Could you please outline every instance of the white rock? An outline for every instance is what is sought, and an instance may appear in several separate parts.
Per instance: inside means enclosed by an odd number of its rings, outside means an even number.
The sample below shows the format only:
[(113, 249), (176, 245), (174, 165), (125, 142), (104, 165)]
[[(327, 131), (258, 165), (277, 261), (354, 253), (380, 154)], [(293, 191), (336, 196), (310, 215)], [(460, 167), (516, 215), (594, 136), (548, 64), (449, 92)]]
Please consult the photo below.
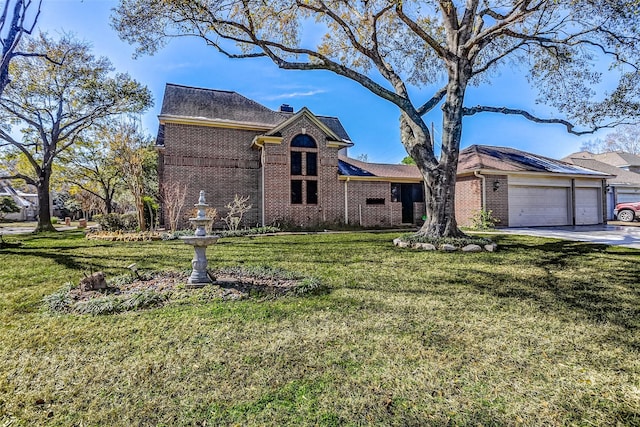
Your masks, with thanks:
[(399, 246), (399, 244), (403, 241), (399, 238), (395, 238), (394, 240), (393, 238), (393, 243), (395, 246)]
[(464, 246), (462, 249), (463, 252), (481, 252), (482, 250), (482, 248), (478, 245), (474, 244), (471, 244)]
[(457, 249), (458, 248), (453, 245), (449, 244), (443, 244), (440, 246), (440, 250), (447, 251), (456, 251)]
[(484, 246), (484, 249), (489, 252), (493, 252), (497, 249), (497, 245), (498, 244), (492, 243)]
[(397, 246), (401, 248), (408, 248), (410, 246), (409, 243), (401, 241), (402, 242), (399, 242)]
[(419, 243), (418, 246), (419, 249), (424, 250), (431, 251), (436, 250), (436, 248), (433, 244), (427, 243)]

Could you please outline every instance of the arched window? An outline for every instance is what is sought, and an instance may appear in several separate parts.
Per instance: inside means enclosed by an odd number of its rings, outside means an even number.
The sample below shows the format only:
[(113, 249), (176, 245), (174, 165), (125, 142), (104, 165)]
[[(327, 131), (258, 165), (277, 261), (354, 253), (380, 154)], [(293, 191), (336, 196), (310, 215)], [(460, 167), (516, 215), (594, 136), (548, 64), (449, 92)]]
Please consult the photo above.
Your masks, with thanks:
[(318, 187), (317, 183), (318, 167), (318, 154), (317, 145), (314, 139), (310, 136), (306, 134), (298, 134), (292, 140), (290, 144), (290, 164), (291, 186), (291, 204), (318, 204)]
[(291, 142), (291, 147), (310, 148), (317, 148), (317, 146), (315, 140), (310, 136), (306, 134), (299, 134), (293, 138)]

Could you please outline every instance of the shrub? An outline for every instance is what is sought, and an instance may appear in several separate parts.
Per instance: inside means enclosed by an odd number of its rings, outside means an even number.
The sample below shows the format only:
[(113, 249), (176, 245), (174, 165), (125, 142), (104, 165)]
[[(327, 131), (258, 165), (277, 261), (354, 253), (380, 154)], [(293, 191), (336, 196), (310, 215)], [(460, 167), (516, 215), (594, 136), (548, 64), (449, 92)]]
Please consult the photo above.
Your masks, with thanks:
[(64, 287), (57, 292), (50, 295), (44, 297), (43, 300), (47, 307), (50, 311), (59, 312), (66, 312), (70, 311), (73, 302), (69, 295), (69, 291), (75, 287), (71, 282), (67, 282)]
[(236, 194), (233, 201), (229, 203), (225, 206), (228, 210), (227, 215), (224, 217), (222, 219), (230, 231), (237, 231), (240, 224), (245, 213), (251, 209), (252, 205), (247, 205), (247, 201), (249, 200), (249, 196), (241, 197)]
[(496, 224), (500, 222), (500, 220), (492, 216), (492, 210), (487, 210), (481, 209), (475, 213), (471, 219), (472, 224), (471, 228), (475, 230), (489, 230), (494, 229)]
[(97, 222), (103, 231), (135, 231), (138, 227), (137, 217), (136, 214), (130, 213), (121, 214), (115, 213), (110, 213), (103, 215), (99, 214), (93, 216), (93, 220)]
[(217, 233), (222, 237), (238, 237), (250, 235), (254, 235), (274, 233), (282, 231), (278, 228), (273, 226), (266, 226), (264, 227), (257, 227), (239, 230), (223, 230)]

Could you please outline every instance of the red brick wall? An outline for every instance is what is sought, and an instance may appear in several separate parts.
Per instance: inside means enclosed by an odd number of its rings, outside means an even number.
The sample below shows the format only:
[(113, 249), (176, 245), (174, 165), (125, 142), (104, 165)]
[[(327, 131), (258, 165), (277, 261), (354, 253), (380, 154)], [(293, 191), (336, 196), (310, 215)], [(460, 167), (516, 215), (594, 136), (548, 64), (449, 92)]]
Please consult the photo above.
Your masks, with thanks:
[(487, 210), (492, 211), (492, 216), (500, 221), (495, 225), (498, 227), (507, 227), (508, 225), (509, 214), (508, 207), (508, 177), (505, 175), (486, 175), (486, 197), (487, 199), (486, 204)]
[[(349, 224), (356, 225), (361, 225), (364, 227), (384, 227), (402, 224), (402, 204), (399, 202), (391, 202), (391, 188), (389, 182), (353, 181), (347, 182), (348, 198)], [(366, 204), (366, 198), (385, 199), (385, 205)], [(344, 181), (340, 182), (344, 185)]]
[(480, 178), (473, 176), (457, 177), (455, 198), (456, 220), (459, 226), (471, 226), (471, 219), (482, 207), (482, 195), (481, 182)]
[[(166, 123), (165, 128), (165, 147), (159, 160), (163, 163), (159, 166), (162, 181), (169, 186), (173, 182), (186, 183), (188, 192), (186, 197), (185, 218), (189, 216), (191, 210), (197, 201), (200, 190), (205, 190), (207, 203), (213, 208), (217, 209), (219, 218), (227, 214), (227, 210), (224, 206), (233, 200), (235, 194), (251, 197), (247, 203), (252, 205), (252, 209), (244, 217), (242, 226), (255, 226), (260, 219), (259, 192), (259, 151), (250, 149), (252, 139), (261, 132), (191, 125)], [(218, 220), (215, 227), (222, 227), (222, 222)], [(183, 226), (189, 225), (185, 219)]]
[[(298, 226), (303, 226), (343, 222), (344, 214), (344, 195), (342, 185), (338, 179), (338, 148), (327, 147), (326, 136), (316, 125), (304, 116), (281, 130), (282, 144), (265, 144), (265, 163), (264, 168), (265, 180), (265, 224), (288, 224)], [(318, 160), (317, 177), (308, 177), (318, 181), (318, 201), (317, 205), (297, 204), (291, 204), (290, 145), (291, 140), (297, 135), (305, 132), (314, 139), (317, 145)], [(302, 199), (306, 203), (306, 196)]]

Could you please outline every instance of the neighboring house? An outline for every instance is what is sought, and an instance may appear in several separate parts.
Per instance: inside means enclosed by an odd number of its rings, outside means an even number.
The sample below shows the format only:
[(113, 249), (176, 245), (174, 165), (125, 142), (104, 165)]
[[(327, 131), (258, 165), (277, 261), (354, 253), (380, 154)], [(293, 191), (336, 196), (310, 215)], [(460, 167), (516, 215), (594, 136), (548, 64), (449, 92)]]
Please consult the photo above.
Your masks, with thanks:
[(631, 172), (640, 173), (640, 156), (631, 153), (619, 151), (594, 154), (587, 151), (581, 151), (568, 156), (566, 157), (579, 158), (587, 158), (596, 160), (619, 168)]
[[(234, 92), (214, 90), (167, 84), (159, 120), (160, 124), (157, 141), (159, 152), (159, 177), (162, 186), (187, 185), (187, 204), (197, 201), (199, 190), (205, 190), (208, 204), (222, 216), (226, 214), (225, 206), (237, 195), (246, 196), (253, 207), (244, 219), (242, 226), (278, 224), (300, 226), (344, 223), (372, 227), (422, 223), (425, 212), (423, 179), (415, 166), (368, 163), (349, 158), (347, 151), (353, 144), (338, 118), (316, 115), (306, 108), (296, 112), (285, 104), (276, 112)], [(609, 175), (511, 149), (474, 146), (461, 152), (456, 193), (457, 218), (460, 225), (470, 225), (471, 217), (484, 207), (500, 219), (501, 226), (594, 224), (603, 222), (604, 202), (603, 197), (604, 181)]]
[(14, 189), (9, 182), (0, 182), (0, 197), (11, 197), (21, 210), (15, 213), (9, 213), (5, 215), (5, 220), (22, 221), (27, 221), (34, 220), (38, 213), (38, 196), (34, 193), (27, 193)]
[[(577, 165), (606, 173), (613, 176), (607, 179), (607, 219), (610, 220), (614, 219), (613, 210), (616, 204), (626, 202), (635, 202), (640, 201), (640, 173), (632, 172), (631, 170), (640, 171), (640, 157), (627, 153), (615, 152), (599, 154), (594, 154), (587, 152), (580, 152), (569, 155), (561, 160)], [(609, 161), (623, 165), (620, 167), (607, 162)]]

